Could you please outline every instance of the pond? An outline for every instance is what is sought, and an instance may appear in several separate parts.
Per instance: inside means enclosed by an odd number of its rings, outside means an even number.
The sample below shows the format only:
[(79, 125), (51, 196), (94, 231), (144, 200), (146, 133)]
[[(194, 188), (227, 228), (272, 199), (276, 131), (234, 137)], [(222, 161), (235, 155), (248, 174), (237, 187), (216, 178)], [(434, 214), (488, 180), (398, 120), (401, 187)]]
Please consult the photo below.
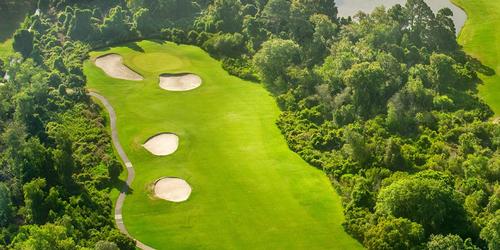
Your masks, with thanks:
[[(389, 8), (397, 4), (405, 5), (406, 0), (336, 0), (336, 4), (339, 12), (339, 16), (345, 17), (355, 15), (358, 11), (362, 11), (368, 13), (375, 9), (377, 6), (381, 6), (383, 5)], [(463, 26), (465, 22), (467, 17), (464, 11), (453, 4), (448, 0), (424, 0), (431, 8), (435, 13), (440, 9), (446, 7), (450, 8), (453, 12), (453, 18), (457, 32), (458, 33)]]

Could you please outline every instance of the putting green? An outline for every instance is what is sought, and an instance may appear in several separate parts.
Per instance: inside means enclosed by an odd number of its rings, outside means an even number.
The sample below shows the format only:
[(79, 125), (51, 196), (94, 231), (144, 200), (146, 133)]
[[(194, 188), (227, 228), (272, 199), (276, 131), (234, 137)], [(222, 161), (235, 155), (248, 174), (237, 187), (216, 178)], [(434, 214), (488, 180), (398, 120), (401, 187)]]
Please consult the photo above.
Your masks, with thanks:
[[(159, 249), (191, 249), (195, 248), (214, 249), (353, 249), (362, 248), (360, 244), (348, 235), (342, 228), (343, 215), (340, 199), (323, 173), (307, 164), (297, 155), (288, 149), (286, 142), (275, 124), (279, 111), (274, 100), (262, 86), (229, 75), (222, 69), (221, 64), (198, 47), (146, 41), (91, 53), (91, 58), (110, 53), (117, 53), (123, 56), (125, 64), (143, 76), (144, 81), (127, 81), (110, 78), (90, 61), (84, 63), (89, 88), (100, 93), (108, 99), (117, 113), (118, 132), (121, 143), (134, 166), (136, 173), (131, 194), (127, 195), (123, 209), (124, 222), (131, 235), (146, 244)], [(193, 189), (189, 200), (178, 204), (154, 198), (151, 188), (154, 181), (166, 176), (177, 177), (186, 180)], [(161, 89), (158, 85), (158, 76), (163, 73), (187, 73), (198, 74), (204, 82), (199, 88), (185, 92), (172, 92)], [(163, 157), (154, 156), (141, 146), (150, 136), (165, 131), (176, 133), (180, 138), (178, 150), (174, 154)]]
[(466, 23), (459, 37), (459, 42), (467, 53), (480, 60), (485, 65), (494, 70), (496, 74), (491, 76), (483, 75), (479, 75), (484, 84), (479, 86), (479, 94), (483, 99), (492, 109), (497, 117), (500, 115), (500, 24), (500, 1), (496, 0), (454, 0), (452, 1), (465, 10), (468, 16)]

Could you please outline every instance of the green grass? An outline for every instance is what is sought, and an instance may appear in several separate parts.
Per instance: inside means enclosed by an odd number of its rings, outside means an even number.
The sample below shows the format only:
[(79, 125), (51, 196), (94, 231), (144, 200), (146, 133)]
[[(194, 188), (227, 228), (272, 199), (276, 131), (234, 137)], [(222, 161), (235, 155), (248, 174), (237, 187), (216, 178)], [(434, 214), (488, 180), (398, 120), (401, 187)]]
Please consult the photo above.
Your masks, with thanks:
[(459, 42), (467, 53), (481, 61), (485, 65), (494, 70), (496, 74), (492, 76), (480, 75), (483, 84), (479, 86), (479, 93), (482, 98), (494, 111), (496, 116), (500, 116), (500, 24), (500, 1), (496, 0), (454, 0), (452, 1), (465, 10), (468, 16), (468, 19), (459, 37)]
[(2, 43), (0, 43), (0, 60), (5, 59), (8, 55), (13, 53), (14, 52), (12, 46), (12, 39), (9, 39)]
[[(133, 191), (126, 199), (123, 213), (125, 224), (132, 235), (143, 242), (159, 249), (354, 249), (361, 248), (360, 244), (349, 236), (342, 228), (343, 215), (340, 199), (323, 173), (307, 164), (297, 155), (289, 150), (283, 137), (275, 124), (279, 111), (274, 100), (261, 85), (245, 81), (229, 75), (222, 69), (221, 64), (197, 47), (147, 41), (137, 43), (145, 52), (125, 46), (91, 53), (91, 58), (111, 52), (122, 54), (126, 64), (144, 76), (146, 80), (138, 82), (119, 80), (108, 77), (90, 61), (85, 62), (85, 72), (88, 78), (88, 87), (101, 93), (111, 102), (117, 112), (119, 137), (136, 170), (136, 178), (132, 186)], [(151, 183), (163, 176), (175, 176), (187, 180), (194, 189), (188, 201), (181, 203), (173, 203), (153, 198), (150, 191)], [(203, 83), (200, 88), (186, 92), (168, 92), (158, 87), (158, 74), (191, 72), (201, 76)], [(173, 132), (180, 136), (180, 148), (172, 155), (164, 157), (153, 156), (141, 146), (147, 138), (160, 132)]]

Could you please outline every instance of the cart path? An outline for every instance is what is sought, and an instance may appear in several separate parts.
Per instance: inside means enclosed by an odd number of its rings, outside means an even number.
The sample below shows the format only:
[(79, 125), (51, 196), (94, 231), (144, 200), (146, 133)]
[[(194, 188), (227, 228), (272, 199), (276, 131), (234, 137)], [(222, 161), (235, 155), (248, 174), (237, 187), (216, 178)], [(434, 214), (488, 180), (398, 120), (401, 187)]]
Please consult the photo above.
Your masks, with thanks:
[(115, 221), (118, 228), (121, 232), (133, 238), (136, 242), (136, 246), (144, 250), (154, 250), (154, 248), (148, 246), (136, 239), (131, 236), (128, 232), (126, 228), (123, 220), (122, 211), (123, 204), (127, 193), (135, 177), (135, 172), (133, 166), (120, 143), (117, 131), (116, 124), (116, 114), (113, 108), (107, 99), (103, 96), (95, 92), (90, 91), (89, 95), (98, 99), (104, 106), (107, 110), (109, 114), (112, 139), (113, 144), (121, 159), (125, 165), (128, 173), (126, 184), (122, 187), (118, 198), (116, 202), (114, 214)]

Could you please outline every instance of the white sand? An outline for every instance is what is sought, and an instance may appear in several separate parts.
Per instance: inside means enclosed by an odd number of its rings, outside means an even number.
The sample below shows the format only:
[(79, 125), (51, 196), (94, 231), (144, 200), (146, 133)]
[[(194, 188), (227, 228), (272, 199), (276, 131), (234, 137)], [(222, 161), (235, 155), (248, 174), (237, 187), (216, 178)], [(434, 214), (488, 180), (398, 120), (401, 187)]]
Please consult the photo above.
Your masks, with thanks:
[(190, 195), (192, 190), (189, 184), (183, 179), (175, 178), (167, 177), (169, 178), (163, 178), (159, 180), (155, 183), (154, 190), (155, 195), (159, 198), (170, 201), (175, 202), (182, 202), (188, 199)]
[(199, 87), (202, 83), (202, 81), (200, 77), (194, 74), (171, 75), (163, 74), (165, 75), (160, 75), (160, 82), (159, 84), (161, 88), (166, 90), (173, 91), (186, 91), (194, 89)]
[(132, 70), (123, 64), (123, 59), (121, 55), (115, 54), (109, 54), (97, 58), (95, 61), (95, 65), (100, 68), (108, 75), (114, 78), (127, 80), (138, 81), (143, 80), (143, 77)]
[(177, 150), (179, 142), (179, 139), (177, 135), (170, 133), (162, 133), (164, 134), (159, 134), (147, 140), (143, 146), (145, 148), (150, 152), (155, 155), (160, 156), (164, 156), (169, 155), (173, 153)]

